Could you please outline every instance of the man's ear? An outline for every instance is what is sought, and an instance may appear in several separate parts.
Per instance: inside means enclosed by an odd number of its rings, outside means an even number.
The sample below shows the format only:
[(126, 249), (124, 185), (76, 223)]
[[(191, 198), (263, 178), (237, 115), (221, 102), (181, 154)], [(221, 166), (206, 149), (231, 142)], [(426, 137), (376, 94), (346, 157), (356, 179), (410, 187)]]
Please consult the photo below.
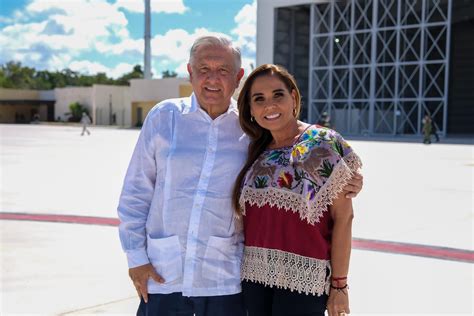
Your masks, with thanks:
[(237, 79), (236, 86), (238, 87), (240, 82), (244, 75), (244, 69), (242, 68), (240, 68), (239, 72), (237, 74)]
[(189, 62), (187, 65), (187, 72), (188, 70), (190, 80), (192, 80), (192, 68)]

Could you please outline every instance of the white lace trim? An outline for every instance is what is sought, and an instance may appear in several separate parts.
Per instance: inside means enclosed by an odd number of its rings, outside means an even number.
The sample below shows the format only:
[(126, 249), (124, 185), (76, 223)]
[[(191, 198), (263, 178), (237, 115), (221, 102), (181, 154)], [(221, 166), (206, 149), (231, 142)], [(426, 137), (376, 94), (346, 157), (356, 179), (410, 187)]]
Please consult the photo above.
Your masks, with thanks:
[(241, 269), (241, 276), (243, 280), (261, 283), (268, 286), (288, 289), (302, 293), (316, 295), (329, 294), (330, 278), (327, 269), (331, 270), (330, 261), (317, 259), (303, 256), (279, 250), (256, 247), (246, 247), (244, 249), (244, 254)]
[(300, 218), (307, 221), (309, 224), (313, 225), (318, 222), (327, 208), (343, 189), (346, 184), (352, 177), (354, 172), (361, 168), (362, 164), (359, 157), (352, 151), (342, 159), (335, 167), (331, 175), (326, 182), (320, 189), (312, 201), (307, 200), (304, 196), (284, 189), (275, 188), (271, 187), (263, 188), (244, 187), (241, 193), (239, 202), (243, 215), (245, 215), (245, 203), (261, 207), (267, 204), (272, 207), (276, 207), (299, 214)]

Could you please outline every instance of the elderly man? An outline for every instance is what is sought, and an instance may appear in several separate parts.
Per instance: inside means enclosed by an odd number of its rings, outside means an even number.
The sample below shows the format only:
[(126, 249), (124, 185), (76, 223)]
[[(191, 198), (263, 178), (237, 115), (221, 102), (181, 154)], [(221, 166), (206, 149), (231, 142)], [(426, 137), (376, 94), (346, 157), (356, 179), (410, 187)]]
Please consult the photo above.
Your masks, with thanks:
[[(220, 37), (209, 36), (196, 39), (191, 49), (188, 67), (193, 93), (190, 98), (172, 99), (161, 102), (150, 111), (144, 123), (126, 175), (118, 209), (121, 222), (119, 230), (122, 246), (127, 255), (130, 276), (141, 300), (137, 315), (245, 315), (242, 305), (240, 278), (240, 267), (243, 245), (243, 228), (235, 219), (231, 203), (232, 188), (236, 177), (243, 165), (247, 154), (248, 140), (239, 126), (237, 108), (232, 96), (243, 75), (240, 52), (229, 40)], [(353, 181), (354, 188), (346, 188), (354, 195), (360, 191), (361, 179)]]

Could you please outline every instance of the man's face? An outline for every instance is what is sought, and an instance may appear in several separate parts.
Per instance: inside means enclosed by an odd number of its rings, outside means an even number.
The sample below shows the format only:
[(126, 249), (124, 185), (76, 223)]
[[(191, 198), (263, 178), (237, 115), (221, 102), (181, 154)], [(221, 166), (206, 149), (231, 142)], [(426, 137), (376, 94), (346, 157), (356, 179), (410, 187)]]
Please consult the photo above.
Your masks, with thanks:
[(230, 103), (231, 98), (243, 75), (243, 69), (235, 70), (235, 61), (231, 49), (218, 46), (203, 46), (198, 48), (194, 56), (193, 65), (188, 64), (188, 70), (193, 90), (198, 101), (201, 106), (205, 110), (211, 115), (217, 113), (222, 113), (226, 111)]

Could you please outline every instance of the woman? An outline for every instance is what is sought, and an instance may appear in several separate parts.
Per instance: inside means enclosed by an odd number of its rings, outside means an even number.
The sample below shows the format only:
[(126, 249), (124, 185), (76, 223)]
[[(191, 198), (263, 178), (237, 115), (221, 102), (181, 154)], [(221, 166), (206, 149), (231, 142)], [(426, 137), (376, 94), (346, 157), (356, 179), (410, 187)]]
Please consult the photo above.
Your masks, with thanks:
[(240, 215), (244, 215), (245, 247), (242, 265), (242, 285), (245, 303), (249, 315), (323, 315), (327, 307), (330, 316), (338, 316), (349, 312), (347, 277), (351, 247), (351, 230), (353, 214), (351, 200), (344, 197), (342, 189), (355, 172), (362, 166), (359, 158), (339, 134), (327, 128), (307, 124), (297, 120), (300, 110), (300, 95), (294, 79), (283, 67), (266, 64), (255, 69), (246, 80), (238, 99), (240, 127), (251, 137), (247, 162), (236, 180), (233, 197), (234, 206)]

